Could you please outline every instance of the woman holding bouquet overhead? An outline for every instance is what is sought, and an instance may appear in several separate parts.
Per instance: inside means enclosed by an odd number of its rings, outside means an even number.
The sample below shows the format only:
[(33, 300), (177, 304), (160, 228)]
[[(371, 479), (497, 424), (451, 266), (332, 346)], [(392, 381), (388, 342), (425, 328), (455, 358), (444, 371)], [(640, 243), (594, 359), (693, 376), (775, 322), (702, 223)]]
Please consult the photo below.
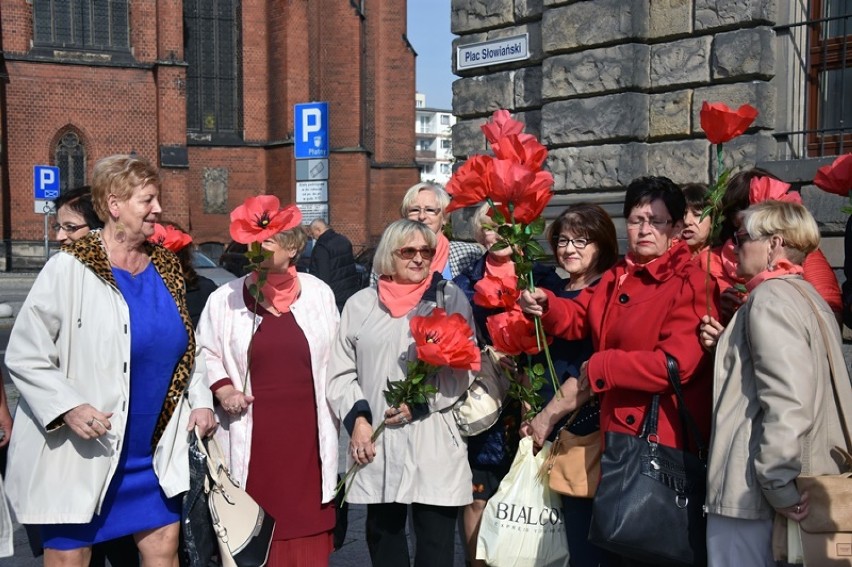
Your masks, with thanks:
[[(332, 531), (335, 524), (334, 493), (337, 471), (338, 432), (325, 399), (326, 370), (339, 319), (332, 290), (317, 277), (296, 271), (295, 264), (306, 243), (306, 236), (300, 225), (301, 213), (294, 205), (281, 209), (275, 196), (253, 197), (232, 213), (231, 235), (238, 241), (248, 244), (259, 242), (266, 257), (257, 271), (224, 285), (211, 294), (198, 325), (198, 343), (206, 364), (206, 377), (218, 403), (217, 413), (222, 426), (215, 436), (229, 460), (231, 474), (276, 522), (267, 566), (310, 567), (326, 565), (332, 549)], [(263, 295), (258, 301), (251, 291), (258, 288)]]
[[(377, 288), (367, 288), (357, 293), (345, 304), (329, 370), (328, 399), (333, 411), (350, 433), (349, 464), (361, 465), (346, 488), (348, 502), (368, 505), (366, 532), (369, 551), (374, 566), (397, 566), (410, 564), (405, 529), (410, 504), (416, 538), (415, 565), (420, 567), (452, 565), (458, 507), (471, 503), (471, 474), (467, 459), (467, 447), (450, 411), (454, 402), (466, 392), (471, 380), (471, 372), (444, 368), (427, 380), (436, 390), (425, 398), (426, 403), (403, 403), (390, 408), (383, 393), (390, 383), (404, 381), (410, 361), (415, 361), (415, 345), (409, 325), (411, 318), (431, 314), (442, 295), (447, 313), (460, 313), (473, 327), (470, 303), (450, 281), (439, 287), (442, 277), (431, 268), (436, 246), (436, 234), (423, 223), (400, 219), (386, 229), (375, 254), (374, 266), (380, 277)], [(372, 441), (373, 432), (385, 420), (382, 434)]]

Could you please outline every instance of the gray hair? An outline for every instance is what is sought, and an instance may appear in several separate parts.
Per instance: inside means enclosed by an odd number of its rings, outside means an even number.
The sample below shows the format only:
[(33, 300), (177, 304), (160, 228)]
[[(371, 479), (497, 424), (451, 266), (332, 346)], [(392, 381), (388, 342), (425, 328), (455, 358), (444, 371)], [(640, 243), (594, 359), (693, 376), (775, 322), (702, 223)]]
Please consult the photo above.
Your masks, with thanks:
[(385, 230), (375, 252), (373, 264), (374, 270), (379, 276), (395, 276), (395, 265), (393, 257), (393, 252), (409, 243), (415, 235), (421, 234), (429, 247), (435, 249), (437, 242), (437, 236), (424, 224), (406, 219), (401, 219), (390, 224)]
[(437, 199), (443, 214), (450, 202), (450, 195), (443, 189), (435, 185), (429, 183), (421, 182), (410, 187), (406, 192), (403, 198), (400, 210), (400, 217), (407, 218), (409, 209), (419, 193), (422, 191), (431, 191)]
[(777, 235), (781, 237), (784, 242), (787, 259), (796, 264), (801, 265), (808, 254), (818, 248), (820, 241), (820, 235), (818, 226), (812, 215), (804, 206), (797, 203), (768, 200), (751, 206), (741, 213), (741, 224), (753, 240)]

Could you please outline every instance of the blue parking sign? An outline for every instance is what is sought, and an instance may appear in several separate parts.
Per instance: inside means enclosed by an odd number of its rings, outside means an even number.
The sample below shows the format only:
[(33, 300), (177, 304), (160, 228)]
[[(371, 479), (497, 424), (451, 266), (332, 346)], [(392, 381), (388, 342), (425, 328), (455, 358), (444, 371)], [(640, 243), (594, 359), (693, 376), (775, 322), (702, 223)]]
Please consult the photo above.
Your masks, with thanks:
[(329, 154), (328, 145), (328, 102), (313, 102), (296, 104), (294, 112), (294, 153), (296, 159), (327, 158)]
[(58, 167), (38, 165), (34, 167), (34, 200), (54, 200), (60, 196), (60, 171)]

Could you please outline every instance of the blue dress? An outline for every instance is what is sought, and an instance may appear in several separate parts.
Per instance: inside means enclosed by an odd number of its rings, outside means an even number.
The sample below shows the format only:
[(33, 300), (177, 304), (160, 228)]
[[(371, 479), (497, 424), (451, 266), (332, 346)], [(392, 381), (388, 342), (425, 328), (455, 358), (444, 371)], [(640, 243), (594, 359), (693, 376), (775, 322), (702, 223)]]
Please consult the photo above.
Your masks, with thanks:
[(113, 268), (114, 277), (129, 308), (131, 339), (130, 403), (124, 441), (118, 465), (106, 494), (101, 510), (88, 524), (55, 524), (43, 526), (44, 547), (63, 550), (80, 548), (141, 531), (161, 527), (178, 521), (180, 517), (180, 497), (167, 499), (153, 470), (151, 443), (155, 427), (175, 368), (187, 348), (188, 336), (174, 300), (152, 262), (136, 277), (121, 269)]

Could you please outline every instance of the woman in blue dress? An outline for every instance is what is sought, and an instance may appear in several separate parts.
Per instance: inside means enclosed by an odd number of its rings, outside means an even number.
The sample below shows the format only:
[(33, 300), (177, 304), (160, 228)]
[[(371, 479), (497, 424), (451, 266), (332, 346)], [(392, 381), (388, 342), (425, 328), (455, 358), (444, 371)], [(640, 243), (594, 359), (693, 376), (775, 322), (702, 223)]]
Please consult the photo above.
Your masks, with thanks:
[(20, 522), (42, 525), (46, 565), (87, 565), (93, 544), (133, 534), (145, 566), (177, 566), (180, 508), (179, 495), (188, 489), (188, 432), (197, 426), (205, 436), (215, 428), (210, 390), (189, 380), (195, 360), (194, 334), (187, 311), (181, 265), (170, 251), (147, 242), (160, 215), (158, 173), (146, 160), (117, 154), (95, 164), (92, 185), (93, 205), (106, 226), (65, 247), (46, 264), (33, 286), (10, 337), (6, 361), (13, 380), (21, 395), (9, 457), (8, 491), (11, 504)]

